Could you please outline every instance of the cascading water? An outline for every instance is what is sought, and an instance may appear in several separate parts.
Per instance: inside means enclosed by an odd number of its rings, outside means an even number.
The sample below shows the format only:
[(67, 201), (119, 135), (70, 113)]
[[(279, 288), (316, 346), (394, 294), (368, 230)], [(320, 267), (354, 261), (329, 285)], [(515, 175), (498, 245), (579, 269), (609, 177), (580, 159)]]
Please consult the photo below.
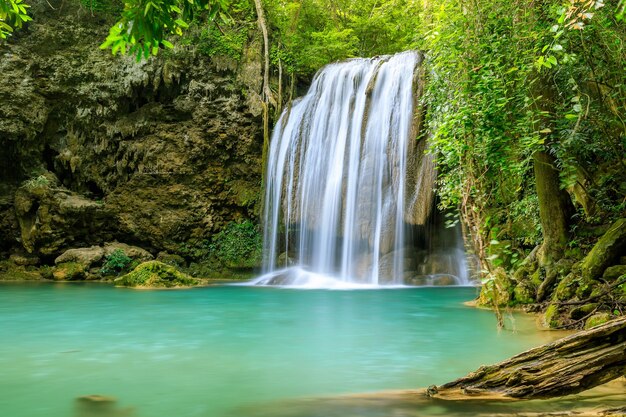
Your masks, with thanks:
[[(413, 245), (415, 230), (425, 230), (432, 219), (434, 171), (432, 159), (424, 153), (424, 140), (416, 141), (416, 115), (414, 111), (414, 78), (422, 57), (415, 51), (369, 59), (355, 59), (326, 66), (315, 77), (307, 95), (296, 102), (282, 114), (273, 132), (267, 165), (264, 221), (265, 231), (264, 274), (254, 284), (297, 285), (321, 287), (351, 284), (358, 285), (399, 285), (411, 281), (432, 254), (426, 251), (421, 262), (415, 262), (418, 252)], [(428, 278), (442, 273), (453, 277), (455, 283), (468, 283), (464, 265), (456, 265), (453, 271), (429, 273)], [(464, 262), (464, 257), (453, 256), (454, 262)]]

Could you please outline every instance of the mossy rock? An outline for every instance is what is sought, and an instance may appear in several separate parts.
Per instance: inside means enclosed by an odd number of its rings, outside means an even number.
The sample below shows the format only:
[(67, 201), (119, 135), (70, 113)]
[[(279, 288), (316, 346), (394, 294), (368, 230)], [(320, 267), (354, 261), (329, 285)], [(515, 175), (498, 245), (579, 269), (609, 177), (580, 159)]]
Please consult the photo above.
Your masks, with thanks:
[(589, 329), (605, 323), (611, 320), (612, 319), (612, 315), (610, 313), (606, 312), (601, 312), (603, 313), (597, 313), (588, 318), (585, 323), (584, 329)]
[(77, 262), (67, 262), (58, 264), (52, 271), (52, 276), (54, 280), (61, 281), (80, 280), (85, 279), (86, 275), (86, 270), (85, 266)]
[(602, 277), (604, 281), (615, 281), (619, 278), (624, 275), (626, 275), (626, 265), (617, 265), (610, 267), (605, 270)]
[(179, 271), (173, 266), (157, 261), (150, 261), (141, 263), (133, 271), (114, 280), (115, 284), (119, 286), (146, 288), (164, 288), (187, 287), (200, 285), (202, 281), (192, 277)]
[(626, 217), (616, 221), (602, 237), (598, 241), (583, 261), (581, 267), (583, 277), (588, 279), (595, 278), (599, 278), (607, 267), (619, 260), (623, 250), (626, 246)]
[(535, 302), (535, 289), (531, 284), (524, 282), (520, 282), (515, 288), (513, 292), (513, 298), (516, 304), (531, 304)]
[(598, 303), (592, 303), (576, 307), (571, 310), (569, 314), (572, 320), (579, 320), (590, 314), (595, 311), (598, 307)]
[(560, 301), (566, 301), (571, 299), (575, 297), (579, 284), (579, 279), (574, 273), (570, 273), (559, 282), (553, 294), (553, 299)]
[(3, 261), (0, 261), (0, 281), (29, 281), (38, 280), (42, 279), (42, 275), (37, 268), (28, 267), (17, 265), (14, 262), (7, 260)]
[(563, 319), (561, 316), (561, 312), (558, 305), (554, 304), (550, 304), (546, 310), (543, 317), (543, 323), (545, 327), (550, 328), (555, 328), (560, 327), (564, 324)]
[(495, 299), (499, 306), (505, 306), (510, 304), (513, 299), (515, 284), (508, 276), (506, 272), (503, 268), (497, 268), (493, 273), (491, 279), (485, 282), (482, 286), (478, 301), (478, 304), (484, 306), (493, 306)]

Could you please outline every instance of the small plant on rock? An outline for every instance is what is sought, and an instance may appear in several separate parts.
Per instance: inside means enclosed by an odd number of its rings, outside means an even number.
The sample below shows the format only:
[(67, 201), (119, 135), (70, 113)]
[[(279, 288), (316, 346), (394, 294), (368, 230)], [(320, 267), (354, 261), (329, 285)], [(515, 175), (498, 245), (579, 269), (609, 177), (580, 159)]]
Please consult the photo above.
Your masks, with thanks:
[(121, 249), (116, 249), (110, 254), (105, 257), (105, 261), (100, 271), (104, 275), (117, 275), (128, 267), (132, 263), (132, 259), (126, 255), (126, 253)]

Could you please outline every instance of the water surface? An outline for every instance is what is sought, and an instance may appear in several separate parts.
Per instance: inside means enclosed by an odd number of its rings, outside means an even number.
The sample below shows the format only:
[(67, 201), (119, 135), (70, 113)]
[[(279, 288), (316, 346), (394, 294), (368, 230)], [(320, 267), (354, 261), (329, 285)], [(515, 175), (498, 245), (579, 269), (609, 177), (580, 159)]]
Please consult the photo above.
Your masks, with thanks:
[(0, 415), (15, 417), (65, 417), (77, 415), (75, 399), (81, 395), (97, 394), (117, 397), (119, 408), (131, 408), (121, 415), (141, 416), (214, 417), (252, 414), (249, 410), (272, 409), (291, 399), (419, 387), (446, 382), (487, 363), (493, 363), (545, 341), (545, 333), (539, 333), (522, 318), (517, 318), (517, 331), (497, 332), (493, 313), (467, 307), (461, 303), (476, 296), (475, 288), (428, 288), (338, 291), (224, 286), (174, 291), (137, 291), (96, 284), (45, 284), (0, 284)]

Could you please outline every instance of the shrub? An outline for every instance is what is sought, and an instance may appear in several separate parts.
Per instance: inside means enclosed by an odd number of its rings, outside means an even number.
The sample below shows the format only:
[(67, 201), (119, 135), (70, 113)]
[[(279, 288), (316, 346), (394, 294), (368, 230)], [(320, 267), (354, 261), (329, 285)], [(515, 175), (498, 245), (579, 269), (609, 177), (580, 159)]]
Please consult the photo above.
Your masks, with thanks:
[(259, 265), (261, 260), (262, 248), (262, 238), (256, 226), (249, 220), (239, 223), (230, 223), (221, 231), (213, 236), (210, 247), (211, 255), (224, 266), (231, 268), (251, 268)]
[(116, 249), (110, 254), (105, 257), (105, 261), (100, 271), (104, 275), (117, 275), (128, 267), (132, 263), (132, 259), (126, 255), (126, 253), (121, 249)]

